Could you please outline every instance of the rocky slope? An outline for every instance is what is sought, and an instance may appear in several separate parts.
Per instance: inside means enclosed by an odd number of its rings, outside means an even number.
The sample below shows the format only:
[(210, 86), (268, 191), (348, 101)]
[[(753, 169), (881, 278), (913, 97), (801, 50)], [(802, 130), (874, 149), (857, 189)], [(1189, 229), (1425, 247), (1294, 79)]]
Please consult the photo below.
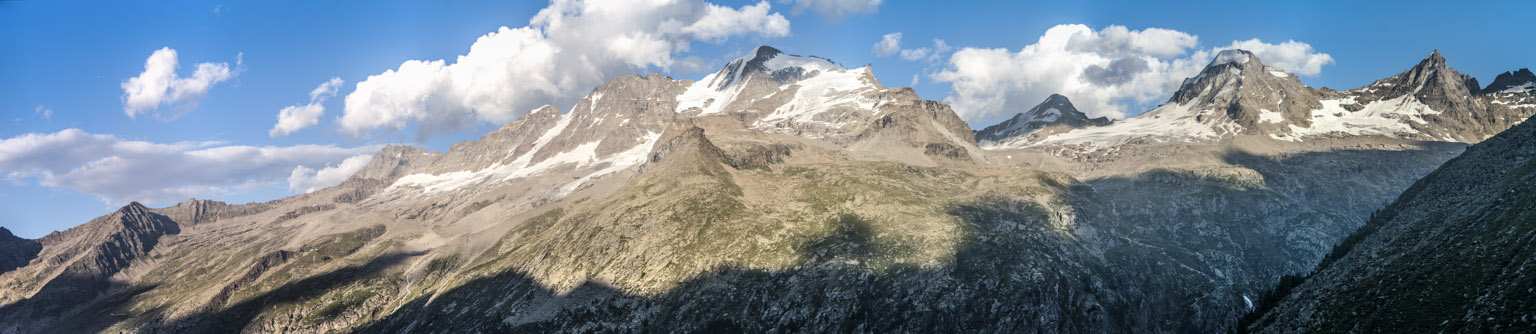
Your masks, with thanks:
[[(968, 125), (943, 103), (921, 99), (909, 88), (886, 88), (866, 68), (846, 69), (823, 58), (795, 56), (763, 46), (697, 82), (654, 75), (613, 78), (566, 111), (546, 106), (483, 136), (440, 153), (402, 146), (385, 147), (355, 176), (335, 187), (264, 203), (237, 205), (195, 200), (159, 210), (135, 205), (42, 240), (39, 260), (0, 276), (0, 332), (253, 332), (762, 331), (1221, 332), (1251, 299), (1285, 273), (1304, 271), (1383, 203), (1465, 145), (1369, 135), (1288, 141), (1246, 131), (1209, 142), (1127, 140), (1138, 149), (1077, 150), (1061, 146), (983, 149)], [(1240, 106), (1220, 122), (1267, 117), (1248, 106), (1259, 91), (1298, 89), (1299, 82), (1272, 74), (1258, 85), (1227, 71), (1265, 69), (1255, 58), (1245, 63), (1220, 62), (1185, 86), (1241, 84), (1241, 94), (1194, 95), (1188, 104)], [(1025, 133), (1050, 107), (1032, 112), (1031, 121), (984, 133)], [(1045, 130), (1068, 125), (1073, 111), (1063, 97), (1055, 107), (1062, 116)], [(1115, 127), (1118, 123), (1053, 134)]]
[[(1421, 136), (1419, 130), (1452, 133), (1464, 125), (1453, 118), (1408, 119), (1398, 116), (1447, 98), (1424, 91), (1439, 90), (1461, 94), (1457, 101), (1488, 101), (1482, 114), (1464, 112), (1488, 127), (1489, 134), (1503, 129), (1503, 119), (1524, 119), (1533, 109), (1518, 102), (1530, 96), (1523, 92), (1488, 95), (1473, 94), (1477, 89), (1445, 89), (1453, 83), (1470, 81), (1456, 74), (1457, 80), (1436, 81), (1428, 72), (1451, 73), (1437, 52), (1416, 68), (1380, 82), (1425, 83), (1417, 95), (1366, 89), (1344, 92), (1310, 89), (1286, 73), (1267, 67), (1247, 52), (1232, 51), (1218, 57), (1199, 75), (1188, 80), (1167, 105), (1109, 126), (1085, 128), (1045, 137), (1022, 148), (994, 147), (1013, 161), (1026, 161), (1043, 169), (1064, 171), (1086, 181), (1121, 218), (1136, 223), (1134, 238), (1166, 241), (1169, 253), (1191, 257), (1185, 262), (1196, 273), (1185, 284), (1203, 286), (1208, 293), (1199, 297), (1212, 303), (1200, 317), (1223, 313), (1234, 318), (1284, 275), (1307, 272), (1350, 232), (1363, 225), (1371, 213), (1385, 205), (1421, 177), (1462, 151), (1464, 141), (1475, 142), (1481, 135)], [(1408, 107), (1379, 104), (1345, 117), (1318, 117), (1312, 109), (1345, 95), (1364, 100), (1399, 99)], [(1396, 123), (1365, 122), (1367, 127), (1352, 122), (1366, 116), (1389, 119)], [(1402, 132), (1372, 130), (1371, 124), (1401, 126)], [(1324, 133), (1312, 131), (1331, 128), (1344, 130)], [(1472, 82), (1453, 87), (1477, 87)]]
[(1536, 194), (1530, 186), (1536, 178), (1536, 123), (1528, 121), (1475, 146), (1419, 181), (1357, 231), (1305, 279), (1284, 286), (1275, 301), (1247, 319), (1247, 331), (1273, 333), (1358, 332), (1525, 332), (1536, 326), (1530, 315), (1536, 312), (1536, 298), (1532, 298), (1531, 287), (1536, 285), (1536, 276), (1528, 272), (1536, 258), (1531, 238), (1536, 238)]

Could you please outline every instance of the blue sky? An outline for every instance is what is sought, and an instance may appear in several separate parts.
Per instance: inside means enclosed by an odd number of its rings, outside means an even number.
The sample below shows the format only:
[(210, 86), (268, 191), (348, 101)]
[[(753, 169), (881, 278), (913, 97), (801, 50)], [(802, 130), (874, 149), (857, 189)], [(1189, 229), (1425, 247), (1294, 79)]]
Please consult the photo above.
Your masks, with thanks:
[[(270, 2), (186, 1), (0, 1), (0, 122), (0, 208), (0, 225), (31, 238), (86, 222), (134, 199), (159, 207), (197, 195), (237, 203), (275, 199), (304, 191), (290, 186), (290, 171), (299, 166), (319, 171), (387, 143), (410, 143), (441, 151), (456, 141), (473, 139), (501, 124), (471, 117), (461, 126), (424, 135), (413, 120), (400, 129), (366, 127), (361, 134), (341, 131), (337, 123), (358, 83), (414, 60), (444, 60), (450, 66), (481, 37), (502, 27), (521, 28), (550, 3), (529, 1), (438, 1), (434, 2), (348, 1)], [(1172, 54), (1139, 55), (1174, 66), (1203, 52), (1253, 39), (1272, 45), (1294, 40), (1310, 48), (1297, 59), (1330, 59), (1313, 74), (1300, 77), (1313, 87), (1354, 88), (1407, 69), (1437, 48), (1452, 66), (1487, 83), (1500, 72), (1536, 65), (1536, 43), (1531, 43), (1533, 5), (1528, 2), (1198, 2), (1179, 4), (1133, 1), (1046, 2), (767, 1), (711, 1), (733, 11), (767, 6), (766, 21), (752, 29), (715, 36), (697, 34), (670, 39), (670, 66), (630, 66), (616, 61), (594, 72), (596, 82), (621, 73), (661, 72), (695, 80), (759, 44), (770, 44), (791, 53), (826, 56), (849, 68), (870, 64), (886, 86), (914, 86), (923, 98), (954, 101), (959, 110), (975, 128), (1032, 105), (1058, 78), (1016, 77), (1007, 82), (1034, 88), (972, 92), (963, 83), (988, 84), (966, 76), (951, 62), (996, 48), (1021, 70), (1040, 60), (1017, 54), (1057, 26), (1079, 23), (1096, 35), (1112, 25), (1143, 33), (1153, 27), (1195, 37)], [(175, 74), (189, 78), (199, 63), (226, 65), (231, 75), (208, 86), (206, 93), (131, 118), (125, 113), (124, 82), (145, 72), (146, 59), (162, 48), (174, 49), (179, 59)], [(316, 124), (279, 137), (271, 134), (280, 109), (310, 102), (310, 91), (333, 77), (343, 80), (334, 97), (316, 103), (325, 109)], [(897, 54), (878, 56), (873, 46), (887, 34), (901, 32), (901, 49), (934, 48), (934, 38), (952, 47), (928, 59), (908, 60)], [(1118, 112), (1128, 116), (1154, 106), (1172, 90), (1155, 85), (1129, 94), (1158, 95), (1157, 99), (1105, 97), (1104, 103), (1123, 106)], [(566, 101), (591, 88), (520, 98), (512, 106)], [(117, 169), (85, 167), (138, 157), (146, 163)], [(194, 167), (203, 173), (153, 165), (157, 160), (168, 165), (227, 164)], [(196, 181), (162, 185), (181, 173), (197, 174)], [(526, 110), (512, 110), (487, 117), (512, 117)], [(787, 30), (773, 26), (775, 15), (788, 23)], [(86, 176), (120, 181), (95, 183)], [(563, 73), (589, 69), (552, 68)]]

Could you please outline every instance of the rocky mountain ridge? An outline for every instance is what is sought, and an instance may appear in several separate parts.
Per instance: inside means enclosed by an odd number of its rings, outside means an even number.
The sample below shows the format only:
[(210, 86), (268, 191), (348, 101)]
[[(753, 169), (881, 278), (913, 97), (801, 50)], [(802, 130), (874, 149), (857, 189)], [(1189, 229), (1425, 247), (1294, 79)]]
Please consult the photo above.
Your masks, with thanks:
[(1480, 88), (1476, 80), (1449, 67), (1444, 57), (1437, 50), (1410, 69), (1360, 88), (1343, 91), (1311, 88), (1301, 83), (1295, 75), (1264, 64), (1249, 51), (1227, 50), (1220, 53), (1196, 76), (1185, 80), (1167, 103), (1152, 110), (1102, 127), (1091, 127), (1030, 139), (993, 139), (1012, 143), (1001, 148), (1037, 146), (1064, 146), (1085, 148), (1089, 151), (1136, 142), (1156, 143), (1224, 140), (1236, 136), (1254, 136), (1293, 142), (1367, 136), (1375, 136), (1415, 140), (1475, 143), (1536, 114), (1536, 106), (1529, 104), (1533, 90), (1519, 88), (1532, 79), (1512, 73), (1502, 76), (1496, 87)]
[(0, 227), (0, 274), (26, 265), (37, 256), (41, 249), (41, 245), (37, 241), (21, 238), (12, 234), (10, 230)]
[[(1241, 138), (1202, 144), (1175, 142), (1153, 149), (1117, 151), (1091, 159), (1037, 147), (983, 150), (976, 142), (993, 134), (1022, 133), (1051, 108), (1037, 109), (1030, 121), (976, 134), (946, 104), (919, 98), (911, 88), (886, 88), (866, 68), (847, 70), (830, 61), (761, 47), (697, 82), (656, 75), (626, 75), (599, 86), (569, 110), (542, 107), (474, 141), (458, 143), (441, 153), (405, 146), (384, 147), (363, 169), (341, 185), (270, 202), (238, 205), (196, 200), (157, 210), (134, 204), (84, 225), (40, 239), (40, 259), (72, 259), (70, 263), (115, 263), (60, 277), (68, 262), (35, 260), (0, 277), (0, 332), (244, 332), (769, 331), (926, 331), (1225, 332), (1251, 299), (1285, 274), (1305, 271), (1375, 210), (1465, 146), (1454, 142), (1427, 143), (1375, 135), (1336, 141)], [(1256, 60), (1233, 58), (1185, 86), (1239, 84), (1258, 87), (1231, 72), (1266, 68)], [(1245, 94), (1192, 94), (1186, 102), (1245, 106)], [(1068, 125), (1070, 102), (1060, 98), (1056, 123), (1045, 121), (1044, 131)], [(1293, 88), (1293, 80), (1267, 73), (1263, 83)], [(1240, 107), (1223, 122), (1264, 116)]]

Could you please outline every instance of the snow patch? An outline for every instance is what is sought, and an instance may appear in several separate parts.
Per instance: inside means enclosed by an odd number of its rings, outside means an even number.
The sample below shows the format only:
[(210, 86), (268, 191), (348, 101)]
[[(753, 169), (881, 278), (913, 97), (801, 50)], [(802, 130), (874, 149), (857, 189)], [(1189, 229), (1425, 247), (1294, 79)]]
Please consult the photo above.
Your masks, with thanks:
[(1200, 112), (1189, 108), (1193, 105), (1166, 104), (1146, 113), (1101, 127), (1093, 127), (1078, 129), (1050, 136), (1036, 144), (1078, 145), (1087, 144), (1096, 149), (1120, 145), (1137, 138), (1146, 137), (1158, 137), (1166, 139), (1190, 141), (1196, 139), (1209, 139), (1219, 137), (1218, 128), (1230, 132), (1234, 130), (1235, 124), (1230, 127), (1215, 126), (1201, 123), (1196, 119)]
[(1528, 82), (1518, 86), (1512, 86), (1505, 89), (1498, 93), (1526, 93), (1536, 91), (1536, 82)]
[(1040, 115), (1036, 117), (1033, 121), (1048, 122), (1053, 122), (1059, 119), (1061, 115), (1061, 111), (1054, 107), (1048, 109)]
[(851, 70), (831, 70), (802, 80), (793, 84), (799, 86), (792, 99), (758, 122), (759, 127), (787, 121), (802, 124), (818, 124), (834, 128), (840, 128), (847, 125), (846, 122), (829, 122), (817, 120), (817, 115), (833, 107), (844, 106), (866, 110), (872, 110), (877, 102), (874, 98), (866, 97), (863, 93), (879, 89), (867, 74), (867, 67)]
[(821, 58), (813, 57), (805, 57), (781, 54), (771, 58), (762, 64), (771, 71), (776, 71), (792, 67), (798, 67), (802, 69), (807, 73), (814, 71), (828, 72), (829, 71), (841, 71), (845, 69), (831, 62)]
[(1267, 109), (1259, 109), (1259, 122), (1264, 123), (1281, 123), (1283, 120), (1283, 115), (1279, 112), (1271, 111)]
[[(571, 169), (607, 164), (606, 166), (585, 176), (578, 178), (577, 184), (561, 188), (561, 196), (568, 194), (567, 188), (574, 190), (580, 183), (595, 177), (619, 171), (644, 161), (653, 146), (660, 137), (660, 133), (646, 133), (644, 142), (621, 152), (601, 158), (595, 151), (602, 140), (583, 143), (567, 151), (561, 152), (537, 163), (530, 163), (532, 157), (537, 150), (531, 150), (512, 162), (505, 164), (499, 162), (478, 171), (458, 171), (439, 174), (430, 174), (420, 173), (404, 176), (391, 185), (386, 191), (396, 191), (409, 187), (421, 188), (423, 193), (427, 194), (457, 190), (468, 186), (507, 181), (536, 175), (557, 167), (567, 166)], [(553, 129), (541, 138), (535, 147), (542, 147), (546, 139), (554, 137), (549, 133), (559, 133)], [(568, 124), (568, 120), (562, 120), (562, 125)]]
[(1421, 102), (1412, 95), (1408, 94), (1400, 97), (1368, 103), (1360, 111), (1350, 111), (1342, 106), (1356, 103), (1353, 98), (1326, 100), (1321, 101), (1323, 108), (1311, 111), (1310, 119), (1311, 126), (1306, 128), (1290, 124), (1290, 134), (1279, 137), (1286, 140), (1297, 141), (1304, 137), (1334, 134), (1351, 135), (1372, 135), (1399, 138), (1408, 137), (1418, 132), (1411, 126), (1412, 123), (1425, 124), (1423, 116), (1441, 114)]
[(1287, 73), (1282, 71), (1272, 70), (1267, 71), (1272, 75), (1276, 77), (1283, 78), (1288, 78), (1290, 75)]
[(702, 115), (721, 112), (725, 106), (729, 105), (743, 89), (744, 85), (738, 84), (718, 90), (713, 83), (719, 80), (720, 73), (713, 73), (694, 83), (683, 93), (677, 97), (678, 103), (675, 111), (681, 113), (694, 108), (700, 109), (699, 115)]
[(616, 153), (603, 161), (608, 163), (607, 167), (595, 171), (577, 179), (560, 188), (559, 196), (565, 196), (569, 194), (586, 182), (597, 177), (617, 172), (645, 161), (648, 157), (652, 147), (660, 138), (660, 133), (648, 133), (645, 138), (645, 142), (622, 152)]
[(1231, 63), (1240, 65), (1245, 64), (1249, 61), (1249, 57), (1248, 53), (1240, 50), (1232, 49), (1220, 51), (1209, 66), (1212, 66), (1222, 64)]
[[(685, 92), (677, 97), (679, 103), (674, 111), (681, 113), (696, 108), (700, 110), (699, 115), (711, 114), (720, 112), (738, 98), (744, 87), (742, 80), (747, 74), (747, 64), (757, 59), (758, 50), (753, 50), (751, 54), (733, 61), (730, 66), (718, 72), (709, 75), (691, 85)], [(818, 72), (822, 75), (832, 72), (846, 71), (841, 66), (822, 58), (781, 54), (772, 55), (761, 63), (768, 71), (773, 72), (795, 67), (802, 69), (805, 74)]]

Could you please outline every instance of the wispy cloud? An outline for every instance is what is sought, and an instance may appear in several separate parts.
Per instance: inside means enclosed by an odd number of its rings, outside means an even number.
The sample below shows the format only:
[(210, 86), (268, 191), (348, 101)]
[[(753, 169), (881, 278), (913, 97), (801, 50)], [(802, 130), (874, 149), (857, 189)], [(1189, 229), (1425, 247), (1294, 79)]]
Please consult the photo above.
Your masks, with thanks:
[[(95, 134), (76, 129), (68, 129), (53, 133), (32, 133), (0, 140), (0, 173), (13, 182), (33, 181), (42, 186), (69, 189), (92, 195), (111, 205), (120, 205), (132, 200), (153, 203), (173, 202), (192, 197), (217, 197), (260, 186), (279, 186), (300, 166), (349, 166), (345, 160), (376, 152), (381, 146), (341, 147), (330, 145), (265, 146), (228, 145), (220, 142), (189, 142), (159, 143), (123, 139), (109, 134)], [(304, 184), (306, 189), (326, 186), (329, 181), (341, 182), (333, 176)]]
[(903, 49), (901, 40), (905, 34), (900, 32), (896, 32), (883, 35), (880, 41), (876, 43), (874, 48), (876, 56), (883, 57), (894, 55), (899, 53), (901, 58), (910, 61), (922, 61), (935, 62), (943, 58), (952, 48), (948, 43), (940, 39), (933, 39), (933, 45), (908, 49)]
[(808, 9), (813, 10), (826, 19), (834, 21), (841, 20), (848, 17), (868, 13), (875, 13), (884, 0), (780, 0), (780, 4), (792, 4), (792, 13), (799, 14)]

